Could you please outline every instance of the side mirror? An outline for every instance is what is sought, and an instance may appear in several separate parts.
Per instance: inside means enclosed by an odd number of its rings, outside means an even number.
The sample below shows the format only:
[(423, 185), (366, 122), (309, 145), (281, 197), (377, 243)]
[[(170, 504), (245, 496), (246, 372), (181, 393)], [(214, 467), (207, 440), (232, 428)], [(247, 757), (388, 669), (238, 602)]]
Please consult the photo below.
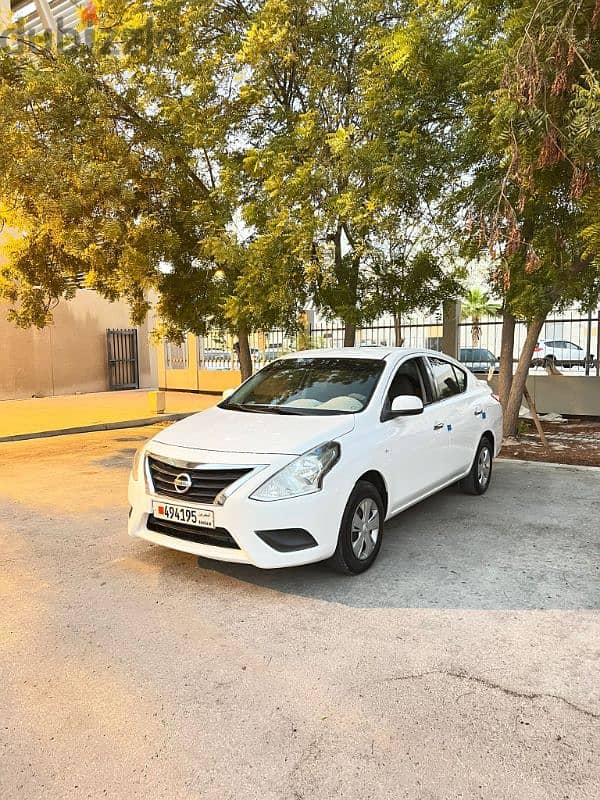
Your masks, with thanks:
[(229, 389), (225, 389), (222, 393), (222, 400), (225, 400), (229, 398), (236, 390), (235, 388), (227, 388)]
[(423, 413), (424, 406), (421, 399), (412, 395), (398, 395), (392, 402), (390, 413), (390, 417), (415, 415)]

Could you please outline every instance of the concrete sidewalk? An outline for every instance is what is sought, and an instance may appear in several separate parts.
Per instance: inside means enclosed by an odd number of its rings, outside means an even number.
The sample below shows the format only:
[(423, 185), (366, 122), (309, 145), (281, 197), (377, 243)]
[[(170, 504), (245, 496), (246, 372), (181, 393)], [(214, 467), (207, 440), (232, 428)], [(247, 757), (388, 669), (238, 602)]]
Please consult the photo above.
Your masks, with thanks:
[(133, 424), (143, 425), (163, 420), (171, 421), (205, 409), (218, 402), (219, 396), (180, 392), (167, 392), (165, 413), (158, 416), (151, 410), (147, 390), (120, 391), (4, 401), (0, 401), (0, 441), (40, 437), (122, 427), (129, 427)]

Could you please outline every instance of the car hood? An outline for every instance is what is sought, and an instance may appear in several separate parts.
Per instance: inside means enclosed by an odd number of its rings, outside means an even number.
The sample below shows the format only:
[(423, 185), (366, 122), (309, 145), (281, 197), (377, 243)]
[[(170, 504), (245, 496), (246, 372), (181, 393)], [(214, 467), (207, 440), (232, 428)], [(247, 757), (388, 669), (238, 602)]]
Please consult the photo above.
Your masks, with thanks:
[(194, 449), (241, 453), (299, 455), (324, 442), (342, 436), (354, 429), (354, 414), (320, 416), (316, 415), (281, 415), (270, 413), (250, 413), (214, 407), (173, 424), (156, 435), (152, 440), (166, 445)]

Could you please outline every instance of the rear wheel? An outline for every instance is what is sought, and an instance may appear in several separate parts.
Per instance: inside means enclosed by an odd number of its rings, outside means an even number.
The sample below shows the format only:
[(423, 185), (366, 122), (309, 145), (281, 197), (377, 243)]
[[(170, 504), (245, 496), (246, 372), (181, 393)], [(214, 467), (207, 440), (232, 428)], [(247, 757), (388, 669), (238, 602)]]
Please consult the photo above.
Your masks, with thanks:
[(491, 480), (493, 461), (493, 451), (491, 441), (486, 435), (480, 442), (470, 471), (466, 477), (460, 481), (460, 486), (463, 491), (469, 494), (476, 495), (483, 495), (487, 490)]
[(330, 562), (335, 569), (346, 574), (359, 574), (369, 568), (377, 558), (381, 545), (385, 512), (382, 499), (375, 486), (366, 481), (359, 481), (351, 493), (342, 518), (336, 550)]

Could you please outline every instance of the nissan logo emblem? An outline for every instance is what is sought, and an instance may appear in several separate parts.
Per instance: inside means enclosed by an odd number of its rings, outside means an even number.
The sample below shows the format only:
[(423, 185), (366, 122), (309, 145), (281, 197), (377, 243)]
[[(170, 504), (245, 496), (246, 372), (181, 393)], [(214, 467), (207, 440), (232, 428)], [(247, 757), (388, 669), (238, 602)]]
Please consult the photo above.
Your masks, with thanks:
[(186, 473), (181, 473), (175, 477), (174, 482), (174, 487), (176, 491), (181, 494), (186, 493), (190, 489), (192, 485), (192, 481), (190, 476)]

